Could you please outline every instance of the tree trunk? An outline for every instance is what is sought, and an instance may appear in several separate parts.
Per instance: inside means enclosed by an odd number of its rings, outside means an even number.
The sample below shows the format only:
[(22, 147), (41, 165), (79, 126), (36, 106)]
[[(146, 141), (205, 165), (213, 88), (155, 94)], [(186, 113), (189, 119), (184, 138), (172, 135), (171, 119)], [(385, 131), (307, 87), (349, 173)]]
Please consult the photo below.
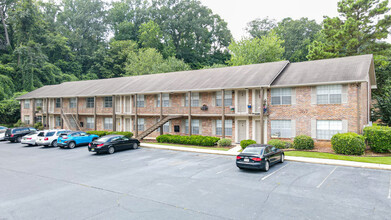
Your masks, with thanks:
[(10, 42), (7, 29), (4, 16), (3, 8), (0, 8), (0, 14), (2, 22), (2, 24), (4, 28), (5, 35), (6, 41), (6, 45), (9, 46), (10, 44)]

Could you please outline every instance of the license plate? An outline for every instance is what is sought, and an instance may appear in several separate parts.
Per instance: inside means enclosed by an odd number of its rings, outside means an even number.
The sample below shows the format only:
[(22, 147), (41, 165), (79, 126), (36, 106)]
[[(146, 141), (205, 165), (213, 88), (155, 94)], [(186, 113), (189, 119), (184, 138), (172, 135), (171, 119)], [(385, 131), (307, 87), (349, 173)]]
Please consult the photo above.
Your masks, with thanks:
[(94, 148), (92, 148), (91, 151), (94, 151)]
[(244, 158), (244, 162), (249, 162), (249, 158)]

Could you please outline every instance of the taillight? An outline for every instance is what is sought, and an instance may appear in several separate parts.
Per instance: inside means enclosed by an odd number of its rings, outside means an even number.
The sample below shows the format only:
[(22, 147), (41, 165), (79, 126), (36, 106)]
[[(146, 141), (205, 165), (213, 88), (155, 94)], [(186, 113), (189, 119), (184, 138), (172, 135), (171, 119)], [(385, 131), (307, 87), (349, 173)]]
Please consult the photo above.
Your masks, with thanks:
[(88, 146), (91, 147), (91, 143), (89, 143)]
[(27, 140), (31, 140), (33, 138), (27, 138)]
[(101, 147), (105, 145), (103, 143), (98, 145), (97, 146), (97, 147)]
[(10, 137), (14, 137), (14, 133), (13, 135), (12, 133)]
[(243, 158), (241, 156), (237, 156), (236, 159), (239, 160)]
[(253, 161), (261, 161), (263, 159), (261, 158), (252, 158)]
[(44, 137), (44, 141), (48, 141), (48, 140), (47, 136), (45, 139)]

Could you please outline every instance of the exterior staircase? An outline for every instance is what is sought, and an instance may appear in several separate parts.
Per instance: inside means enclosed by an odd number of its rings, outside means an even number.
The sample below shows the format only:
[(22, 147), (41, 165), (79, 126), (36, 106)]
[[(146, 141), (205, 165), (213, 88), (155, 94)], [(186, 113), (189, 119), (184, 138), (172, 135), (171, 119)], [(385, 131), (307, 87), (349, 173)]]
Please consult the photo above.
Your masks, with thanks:
[(66, 122), (67, 126), (69, 129), (73, 129), (74, 128), (71, 122), (70, 123), (70, 118), (75, 122), (76, 128), (79, 132), (81, 130), (80, 123), (79, 119), (78, 121), (74, 114), (71, 113), (67, 114), (64, 113), (62, 109), (61, 111), (61, 116), (64, 122)]
[(161, 126), (165, 124), (167, 122), (173, 119), (183, 117), (181, 116), (166, 116), (161, 120), (137, 136), (136, 139), (141, 140), (156, 130)]

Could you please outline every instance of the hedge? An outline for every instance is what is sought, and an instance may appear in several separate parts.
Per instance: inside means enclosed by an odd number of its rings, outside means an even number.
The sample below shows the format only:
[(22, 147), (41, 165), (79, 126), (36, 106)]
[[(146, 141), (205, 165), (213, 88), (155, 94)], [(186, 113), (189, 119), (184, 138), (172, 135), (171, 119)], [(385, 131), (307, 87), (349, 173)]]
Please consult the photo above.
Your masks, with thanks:
[(122, 132), (114, 131), (116, 132), (112, 131), (87, 131), (86, 133), (90, 134), (94, 134), (99, 136), (100, 137), (107, 135), (115, 134), (116, 135), (123, 135), (129, 138), (130, 138), (134, 135), (133, 134), (132, 132)]
[(214, 146), (221, 139), (217, 137), (205, 136), (197, 135), (185, 136), (177, 135), (163, 134), (165, 135), (161, 135), (156, 138), (157, 142), (162, 143), (167, 143), (182, 144), (189, 145), (208, 146)]
[(365, 138), (362, 136), (355, 133), (350, 132), (348, 133), (341, 133), (333, 135), (331, 139), (332, 149), (333, 149), (335, 153), (339, 154), (352, 155), (360, 155), (364, 154), (365, 150)]
[(252, 144), (256, 144), (256, 141), (252, 140), (242, 140), (240, 143), (240, 147), (241, 145), (242, 149), (244, 149), (248, 146)]
[(222, 147), (226, 146), (230, 146), (232, 145), (232, 141), (229, 139), (222, 138), (224, 139), (220, 139), (217, 143), (218, 146)]
[(273, 146), (279, 149), (283, 149), (286, 148), (287, 144), (287, 143), (281, 140), (277, 139), (273, 139), (269, 141), (268, 144)]
[(294, 138), (293, 146), (295, 149), (306, 150), (310, 150), (314, 148), (314, 142), (312, 138), (308, 136), (304, 135), (299, 135)]
[(373, 152), (382, 153), (384, 153), (391, 152), (391, 127), (381, 126), (370, 126), (364, 128), (364, 136), (368, 142), (368, 144)]

